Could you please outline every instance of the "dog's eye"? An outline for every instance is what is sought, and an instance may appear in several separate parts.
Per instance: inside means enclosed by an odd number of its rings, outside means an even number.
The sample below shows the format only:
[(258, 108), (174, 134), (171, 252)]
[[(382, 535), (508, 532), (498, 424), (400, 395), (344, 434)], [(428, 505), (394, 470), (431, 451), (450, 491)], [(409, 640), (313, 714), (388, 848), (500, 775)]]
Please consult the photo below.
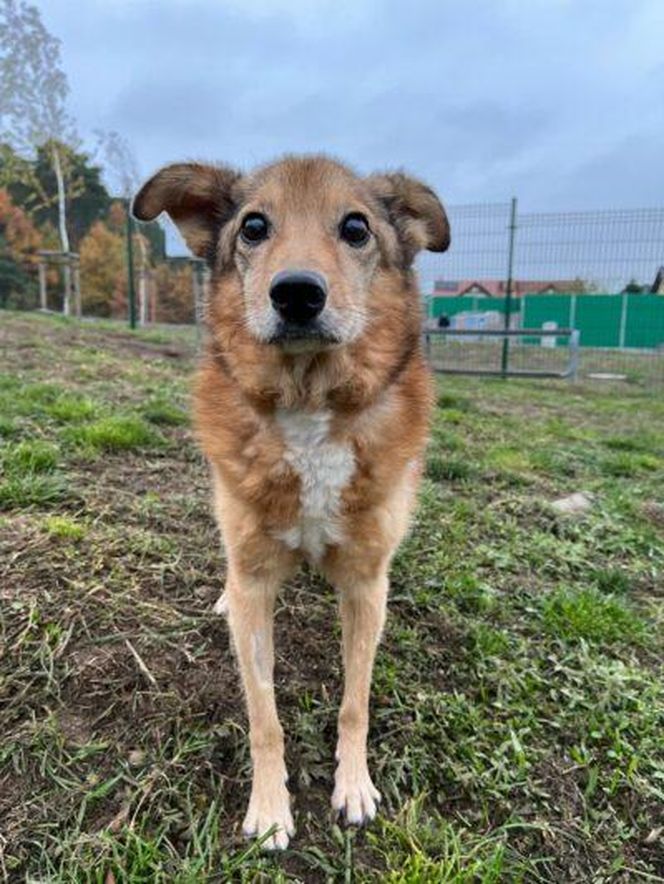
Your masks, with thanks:
[(256, 244), (266, 239), (269, 233), (269, 223), (266, 217), (259, 213), (249, 213), (244, 219), (241, 226), (240, 234), (243, 240), (249, 244)]
[(351, 213), (344, 218), (340, 226), (340, 238), (353, 247), (358, 248), (366, 244), (370, 236), (370, 230), (368, 222), (365, 216), (360, 213)]

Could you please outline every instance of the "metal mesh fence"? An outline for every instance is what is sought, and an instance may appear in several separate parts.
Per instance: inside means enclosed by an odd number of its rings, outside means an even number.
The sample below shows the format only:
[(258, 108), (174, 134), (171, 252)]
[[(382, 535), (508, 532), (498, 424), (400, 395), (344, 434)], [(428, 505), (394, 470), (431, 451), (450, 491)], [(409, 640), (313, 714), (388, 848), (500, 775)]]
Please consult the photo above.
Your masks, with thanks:
[(658, 270), (664, 263), (664, 209), (611, 210), (561, 213), (519, 213), (515, 245), (514, 278), (571, 281), (578, 286), (573, 290), (611, 294), (620, 292), (632, 282), (642, 286), (652, 285)]
[[(507, 273), (509, 238), (510, 203), (452, 206), (447, 211), (452, 233), (452, 244), (448, 252), (443, 255), (425, 252), (418, 259), (418, 272), (422, 291), (426, 296), (432, 293), (437, 283), (461, 283), (481, 279), (505, 280)], [(439, 294), (446, 294), (443, 287)], [(452, 294), (459, 294), (455, 287)]]
[[(557, 371), (567, 364), (569, 337), (540, 339), (536, 334), (511, 339), (507, 347), (501, 339), (483, 340), (482, 330), (574, 328), (580, 331), (580, 377), (617, 374), (631, 380), (664, 384), (664, 208), (557, 213), (521, 213), (512, 202), (478, 205), (451, 206), (448, 210), (452, 231), (452, 247), (444, 255), (425, 253), (418, 259), (418, 273), (427, 308), (428, 328), (448, 327), (451, 333), (435, 341), (438, 366), (491, 371)], [(145, 245), (139, 228), (134, 249), (135, 314), (140, 324), (199, 322), (208, 282), (198, 263), (187, 257), (158, 259)], [(73, 256), (74, 301), (69, 309), (84, 316), (127, 317), (130, 302), (126, 261), (116, 245), (107, 260), (104, 249)], [(63, 296), (63, 269), (52, 261), (53, 253), (42, 251), (24, 260), (24, 291), (14, 292), (11, 274), (0, 267), (0, 306), (64, 310), (68, 302)], [(475, 337), (453, 338), (453, 329), (475, 329)]]
[[(446, 255), (424, 254), (418, 264), (420, 284), (426, 302), (428, 328), (449, 328), (449, 334), (436, 338), (432, 351), (437, 369), (493, 372), (503, 368), (506, 349), (509, 359), (506, 373), (563, 372), (569, 361), (569, 337), (520, 336), (510, 340), (508, 348), (495, 335), (487, 339), (483, 333), (509, 327), (513, 329), (576, 328), (580, 333), (580, 377), (599, 379), (611, 374), (632, 382), (664, 383), (664, 208), (562, 213), (516, 213), (513, 231), (510, 224), (510, 204), (451, 207), (448, 212), (452, 229), (452, 246)], [(477, 331), (475, 336), (453, 335), (456, 329)], [(509, 263), (510, 235), (513, 239), (513, 263)], [(509, 299), (509, 324), (506, 316)]]

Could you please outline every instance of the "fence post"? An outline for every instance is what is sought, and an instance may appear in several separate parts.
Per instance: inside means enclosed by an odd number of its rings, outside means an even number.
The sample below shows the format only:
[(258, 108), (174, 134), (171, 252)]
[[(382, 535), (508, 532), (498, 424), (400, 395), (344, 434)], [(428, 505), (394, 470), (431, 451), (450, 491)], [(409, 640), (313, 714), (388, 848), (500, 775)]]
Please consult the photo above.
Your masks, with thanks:
[(570, 351), (569, 378), (572, 382), (576, 382), (578, 376), (579, 356), (579, 350), (580, 334), (579, 330), (573, 329), (571, 333), (569, 345)]
[(75, 313), (77, 318), (80, 319), (82, 315), (82, 301), (80, 279), (80, 264), (78, 260), (73, 262), (72, 272), (75, 307)]
[(622, 297), (619, 333), (619, 343), (618, 345), (620, 349), (624, 349), (625, 345), (626, 333), (627, 318), (628, 300), (630, 296), (626, 293), (623, 293)]
[(40, 260), (38, 265), (39, 277), (40, 307), (44, 312), (47, 308), (47, 281), (46, 277), (47, 269), (44, 261)]
[(128, 292), (129, 324), (131, 329), (136, 329), (136, 298), (134, 280), (133, 255), (133, 218), (131, 212), (131, 204), (128, 199), (126, 202), (126, 243), (127, 265)]
[[(505, 307), (505, 317), (504, 324), (505, 332), (509, 330), (511, 322), (511, 311), (513, 279), (513, 266), (517, 208), (517, 198), (513, 197), (511, 201), (511, 207), (509, 231), (508, 264), (506, 292)], [(509, 339), (507, 335), (503, 338), (501, 368), (502, 377), (506, 379), (509, 362)]]

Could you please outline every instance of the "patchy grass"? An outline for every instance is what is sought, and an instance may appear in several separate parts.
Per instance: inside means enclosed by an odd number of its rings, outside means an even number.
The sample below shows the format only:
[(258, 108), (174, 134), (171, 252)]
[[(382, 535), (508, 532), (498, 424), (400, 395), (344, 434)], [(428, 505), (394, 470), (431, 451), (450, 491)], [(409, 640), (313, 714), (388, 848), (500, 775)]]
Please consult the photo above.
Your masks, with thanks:
[(186, 425), (189, 420), (187, 412), (181, 408), (169, 401), (164, 399), (154, 399), (146, 404), (142, 411), (143, 416), (150, 422), (157, 425), (176, 426)]
[(62, 437), (69, 442), (86, 450), (91, 453), (128, 451), (159, 447), (165, 443), (163, 437), (139, 417), (128, 415), (118, 415), (106, 417), (94, 422), (71, 428), (65, 431)]
[(58, 448), (53, 444), (39, 440), (22, 441), (14, 446), (6, 448), (3, 458), (3, 468), (8, 475), (21, 476), (53, 472), (58, 465)]
[(69, 490), (65, 479), (60, 475), (46, 475), (30, 473), (22, 475), (10, 475), (0, 482), (0, 510), (36, 506), (49, 506), (62, 500), (68, 496)]
[(562, 588), (550, 593), (544, 600), (542, 607), (542, 616), (545, 627), (554, 634), (564, 638), (579, 638), (608, 643), (619, 641), (636, 642), (642, 638), (644, 630), (644, 624), (635, 612), (620, 598), (604, 594), (597, 589), (590, 588), (577, 590)]
[(81, 396), (64, 395), (59, 397), (45, 408), (46, 413), (57, 421), (64, 423), (77, 423), (94, 417), (97, 411), (95, 403), (88, 398)]
[(44, 521), (44, 527), (49, 535), (56, 538), (77, 541), (82, 539), (86, 534), (86, 527), (78, 521), (67, 516), (59, 515), (55, 515), (46, 518)]
[[(442, 379), (416, 524), (394, 561), (389, 618), (375, 668), (370, 756), (383, 801), (380, 817), (365, 830), (337, 827), (329, 809), (341, 671), (334, 598), (313, 573), (303, 573), (285, 590), (277, 610), (277, 694), (287, 740), (297, 834), (285, 856), (266, 856), (238, 830), (248, 795), (250, 763), (241, 693), (224, 621), (210, 612), (223, 583), (224, 563), (210, 511), (207, 471), (193, 444), (186, 415), (195, 336), (180, 329), (131, 334), (123, 327), (3, 313), (0, 329), (0, 746), (0, 878), (57, 882), (330, 881), (381, 882), (643, 882), (663, 880), (661, 813), (664, 775), (662, 658), (664, 538), (664, 403), (658, 392), (632, 383), (598, 388), (549, 382)], [(550, 502), (580, 489), (594, 494), (594, 505), (581, 516), (560, 516)]]

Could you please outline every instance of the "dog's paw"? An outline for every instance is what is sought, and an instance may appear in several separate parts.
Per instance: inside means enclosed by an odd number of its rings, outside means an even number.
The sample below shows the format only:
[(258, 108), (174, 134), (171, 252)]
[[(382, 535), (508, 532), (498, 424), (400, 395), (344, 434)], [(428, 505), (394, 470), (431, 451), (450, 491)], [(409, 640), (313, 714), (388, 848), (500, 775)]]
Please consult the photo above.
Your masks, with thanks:
[(261, 845), (265, 850), (284, 849), (288, 846), (289, 838), (293, 836), (295, 831), (293, 820), (290, 808), (290, 797), (285, 783), (281, 782), (274, 784), (258, 783), (254, 782), (248, 809), (243, 824), (243, 833), (247, 836), (262, 836), (272, 829), (275, 829)]
[(226, 616), (228, 613), (228, 601), (226, 593), (223, 591), (214, 605), (213, 610), (214, 613), (219, 615)]
[(340, 814), (344, 814), (348, 823), (360, 825), (373, 819), (376, 815), (377, 805), (381, 799), (380, 794), (373, 784), (365, 761), (346, 760), (342, 758), (339, 762), (335, 776), (335, 786), (332, 798), (332, 807)]

